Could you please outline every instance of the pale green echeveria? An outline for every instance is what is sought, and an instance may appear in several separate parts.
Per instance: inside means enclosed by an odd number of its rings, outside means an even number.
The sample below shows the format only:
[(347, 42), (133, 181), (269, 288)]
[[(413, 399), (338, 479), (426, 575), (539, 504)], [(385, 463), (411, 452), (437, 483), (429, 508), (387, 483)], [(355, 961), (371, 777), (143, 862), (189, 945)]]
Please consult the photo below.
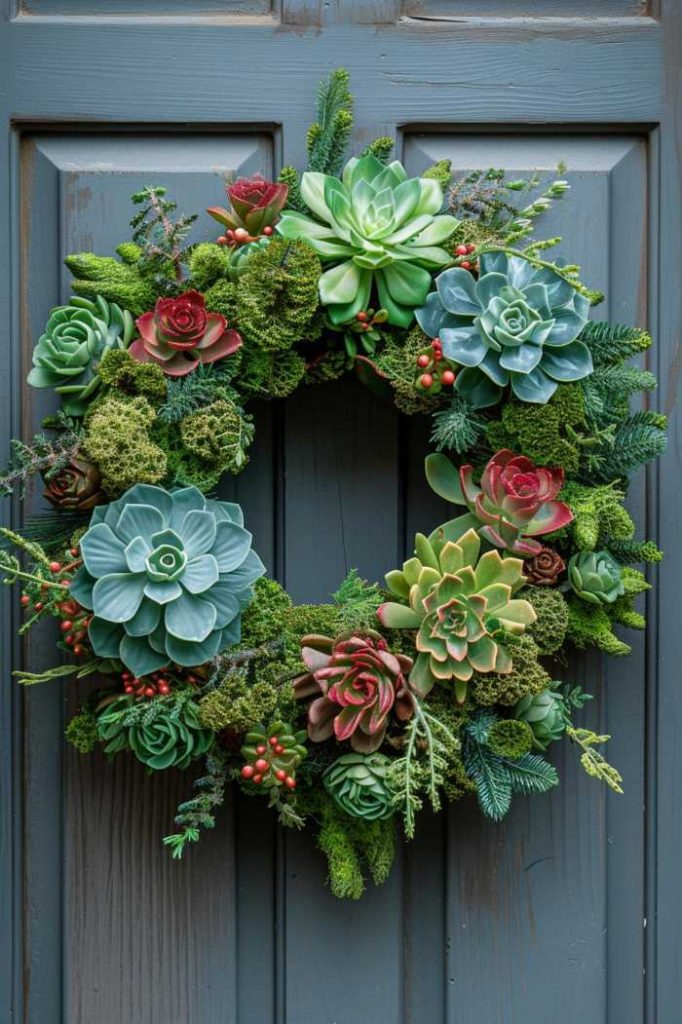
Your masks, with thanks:
[(593, 367), (589, 348), (577, 339), (587, 320), (589, 300), (553, 269), (536, 266), (524, 258), (497, 251), (480, 256), (480, 275), (477, 281), (469, 272), (459, 268), (446, 269), (436, 280), (436, 289), (416, 313), (417, 321), (428, 336), (441, 338), (443, 355), (464, 368), (457, 374), (455, 387), (476, 408), (490, 407), (500, 400), (503, 389), (509, 385), (515, 397), (524, 402), (543, 404), (549, 400), (560, 383), (577, 381), (591, 374)]
[(61, 397), (64, 410), (70, 416), (82, 416), (99, 387), (99, 379), (96, 374), (101, 358), (111, 349), (128, 347), (135, 333), (135, 326), (131, 313), (99, 296), (92, 300), (73, 296), (67, 305), (52, 308), (44, 332), (39, 339), (33, 353), (33, 366), (27, 378), (29, 385), (38, 388), (52, 387)]
[(205, 663), (226, 647), (240, 641), (242, 610), (251, 602), (253, 584), (266, 570), (251, 545), (252, 535), (244, 528), (241, 508), (234, 503), (209, 500), (194, 486), (169, 492), (158, 486), (137, 484), (111, 504), (94, 508), (90, 526), (80, 542), (83, 564), (72, 581), (70, 595), (93, 614), (88, 634), (96, 656), (119, 659), (138, 677), (171, 664), (192, 667)]
[(340, 179), (317, 172), (304, 172), (301, 184), (301, 194), (313, 217), (290, 209), (284, 211), (275, 229), (285, 238), (304, 240), (315, 250), (323, 262), (334, 264), (320, 278), (320, 298), (334, 324), (345, 323), (370, 306), (371, 289), (376, 286), (378, 301), (371, 303), (387, 310), (389, 323), (407, 327), (412, 322), (415, 308), (424, 302), (431, 286), (431, 271), (452, 262), (452, 255), (440, 245), (452, 234), (458, 223), (454, 217), (440, 213), (443, 201), (442, 189), (434, 179), (407, 178), (407, 173), (398, 160), (386, 165), (371, 154), (349, 160)]
[(568, 576), (572, 589), (582, 600), (592, 604), (603, 605), (612, 603), (624, 594), (625, 588), (620, 565), (607, 550), (579, 552), (571, 557), (568, 567)]

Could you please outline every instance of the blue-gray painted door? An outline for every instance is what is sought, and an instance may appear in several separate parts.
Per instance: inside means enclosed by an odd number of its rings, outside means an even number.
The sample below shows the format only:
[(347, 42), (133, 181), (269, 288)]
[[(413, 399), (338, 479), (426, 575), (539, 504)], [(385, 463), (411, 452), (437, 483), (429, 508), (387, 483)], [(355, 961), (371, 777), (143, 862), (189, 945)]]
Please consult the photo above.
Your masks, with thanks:
[[(218, 829), (178, 865), (159, 846), (185, 782), (166, 773), (148, 779), (132, 760), (80, 760), (64, 748), (61, 723), (78, 693), (67, 686), (20, 694), (9, 678), (10, 665), (47, 658), (49, 637), (23, 650), (12, 638), (13, 604), (3, 593), (0, 906), (1, 912), (0, 1019), (33, 1024), (409, 1024), (676, 1024), (680, 1021), (682, 794), (679, 598), (681, 485), (678, 424), (673, 422), (669, 454), (632, 488), (631, 503), (668, 555), (647, 608), (651, 627), (628, 662), (588, 661), (575, 667), (575, 678), (599, 694), (587, 718), (615, 736), (611, 751), (627, 782), (623, 798), (607, 794), (580, 773), (568, 751), (558, 792), (516, 805), (505, 826), (496, 826), (465, 805), (423, 823), (417, 839), (402, 849), (391, 881), (358, 904), (337, 904), (324, 887), (325, 868), (308, 835), (282, 835), (258, 802), (230, 801)], [(608, 318), (649, 325), (659, 344), (652, 358), (663, 382), (655, 401), (673, 414), (680, 366), (680, 81), (682, 3), (673, 0), (428, 0), (1, 0), (0, 98), (6, 118), (1, 138), (0, 421), (3, 437), (30, 432), (44, 410), (22, 386), (30, 350), (49, 308), (70, 293), (61, 257), (74, 249), (106, 251), (125, 238), (129, 194), (142, 185), (164, 181), (187, 212), (219, 201), (224, 173), (274, 172), (283, 163), (302, 163), (315, 83), (335, 64), (349, 66), (357, 102), (354, 149), (376, 134), (396, 134), (398, 152), (413, 173), (444, 156), (459, 170), (492, 165), (520, 171), (568, 163), (573, 195), (546, 220), (592, 285), (606, 290)], [(264, 559), (297, 599), (322, 600), (351, 566), (376, 579), (402, 555), (416, 526), (442, 515), (421, 480), (427, 434), (350, 382), (298, 394), (287, 404), (259, 408), (256, 453), (246, 475), (224, 489), (243, 503)], [(196, 232), (213, 233), (205, 217)]]

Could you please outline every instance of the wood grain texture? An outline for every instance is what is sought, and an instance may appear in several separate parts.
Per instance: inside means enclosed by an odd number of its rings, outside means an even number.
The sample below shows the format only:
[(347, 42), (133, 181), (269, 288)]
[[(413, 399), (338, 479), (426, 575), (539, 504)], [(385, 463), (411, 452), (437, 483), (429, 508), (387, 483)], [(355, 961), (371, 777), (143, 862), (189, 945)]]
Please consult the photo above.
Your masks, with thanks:
[(648, 0), (474, 0), (408, 0), (403, 0), (402, 14), (411, 17), (455, 20), (466, 16), (479, 18), (494, 17), (502, 18), (525, 17), (531, 18), (620, 17), (637, 17), (646, 15), (648, 11)]

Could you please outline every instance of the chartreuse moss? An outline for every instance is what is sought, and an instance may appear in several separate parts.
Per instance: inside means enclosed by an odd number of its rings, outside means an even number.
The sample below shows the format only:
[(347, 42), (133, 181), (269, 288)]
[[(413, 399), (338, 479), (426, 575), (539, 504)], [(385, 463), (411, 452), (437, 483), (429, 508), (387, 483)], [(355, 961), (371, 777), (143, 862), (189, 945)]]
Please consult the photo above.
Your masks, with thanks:
[(567, 603), (560, 591), (552, 587), (525, 587), (520, 593), (522, 597), (530, 602), (537, 616), (536, 621), (529, 626), (526, 631), (536, 644), (541, 655), (551, 655), (557, 652), (564, 644), (567, 632), (569, 615)]
[(156, 418), (156, 413), (148, 401), (143, 397), (126, 398), (112, 393), (96, 404), (86, 418), (85, 447), (89, 457), (98, 467), (102, 476), (102, 486), (110, 498), (116, 497), (137, 483), (155, 484), (163, 480), (167, 472), (167, 459), (165, 451), (151, 439), (150, 432)]
[(538, 646), (529, 635), (513, 637), (509, 649), (512, 659), (512, 671), (507, 674), (475, 674), (470, 685), (472, 698), (475, 703), (486, 706), (497, 704), (508, 706), (516, 704), (521, 697), (539, 692), (551, 686), (551, 677), (538, 661), (539, 651)]
[(65, 730), (65, 735), (68, 742), (81, 754), (87, 754), (92, 752), (97, 744), (98, 738), (97, 718), (92, 708), (85, 706), (78, 711), (69, 721)]
[(577, 471), (580, 464), (580, 447), (575, 438), (575, 433), (585, 428), (585, 410), (582, 392), (579, 384), (566, 384), (558, 387), (554, 395), (546, 404), (535, 406), (523, 402), (511, 400), (503, 406), (500, 418), (489, 423), (486, 432), (488, 443), (493, 451), (507, 448), (526, 455), (539, 465), (560, 466), (569, 474)]

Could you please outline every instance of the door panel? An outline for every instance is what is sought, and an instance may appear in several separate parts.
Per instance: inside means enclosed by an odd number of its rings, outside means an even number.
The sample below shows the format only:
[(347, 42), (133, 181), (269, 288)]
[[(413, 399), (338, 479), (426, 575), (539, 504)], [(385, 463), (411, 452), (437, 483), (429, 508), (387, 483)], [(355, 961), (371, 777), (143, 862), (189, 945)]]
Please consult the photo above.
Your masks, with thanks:
[[(159, 845), (189, 779), (170, 775), (147, 777), (132, 760), (81, 759), (62, 742), (63, 717), (79, 696), (77, 686), (16, 693), (7, 673), (20, 660), (9, 630), (3, 651), (8, 698), (2, 749), (3, 839), (0, 855), (13, 956), (4, 959), (0, 983), (4, 1019), (39, 1024), (538, 1024), (668, 1024), (677, 1018), (680, 868), (673, 847), (682, 830), (674, 756), (681, 697), (673, 682), (679, 655), (675, 621), (678, 463), (674, 448), (660, 469), (635, 482), (629, 498), (643, 533), (659, 533), (666, 551), (660, 603), (649, 601), (650, 631), (626, 662), (586, 660), (570, 667), (571, 677), (598, 695), (585, 712), (586, 723), (615, 734), (610, 753), (625, 775), (626, 795), (616, 798), (582, 775), (570, 749), (562, 752), (560, 790), (516, 805), (504, 826), (490, 824), (468, 803), (422, 819), (418, 838), (400, 848), (391, 881), (356, 904), (339, 904), (324, 887), (325, 863), (310, 834), (283, 834), (258, 801), (230, 797), (217, 827), (178, 865)], [(0, 138), (2, 165), (13, 167), (0, 251), (8, 333), (0, 351), (9, 400), (0, 404), (4, 433), (30, 433), (46, 410), (45, 396), (20, 390), (31, 349), (50, 306), (69, 295), (62, 255), (73, 250), (110, 251), (127, 236), (130, 193), (145, 184), (165, 183), (184, 212), (221, 202), (224, 174), (275, 173), (283, 161), (301, 165), (316, 81), (333, 65), (348, 65), (356, 98), (355, 153), (375, 134), (393, 133), (410, 173), (448, 157), (457, 171), (496, 166), (519, 173), (567, 162), (573, 192), (544, 219), (543, 233), (564, 235), (563, 250), (608, 297), (596, 316), (650, 325), (656, 336), (663, 405), (672, 412), (679, 384), (673, 370), (680, 321), (679, 292), (668, 287), (680, 264), (675, 89), (662, 89), (662, 68), (675, 69), (682, 17), (671, 0), (648, 6), (640, 0), (452, 0), (335, 0), (210, 0), (198, 6), (145, 0), (4, 0), (6, 19), (0, 25), (0, 93), (12, 130)], [(351, 566), (376, 579), (407, 552), (416, 528), (444, 519), (444, 508), (423, 483), (428, 424), (404, 418), (349, 380), (256, 408), (257, 438), (247, 473), (224, 485), (223, 495), (242, 502), (260, 555), (297, 600), (324, 600)], [(49, 658), (49, 635), (33, 639), (25, 659), (34, 667)], [(202, 214), (193, 237), (213, 237), (216, 227)]]

